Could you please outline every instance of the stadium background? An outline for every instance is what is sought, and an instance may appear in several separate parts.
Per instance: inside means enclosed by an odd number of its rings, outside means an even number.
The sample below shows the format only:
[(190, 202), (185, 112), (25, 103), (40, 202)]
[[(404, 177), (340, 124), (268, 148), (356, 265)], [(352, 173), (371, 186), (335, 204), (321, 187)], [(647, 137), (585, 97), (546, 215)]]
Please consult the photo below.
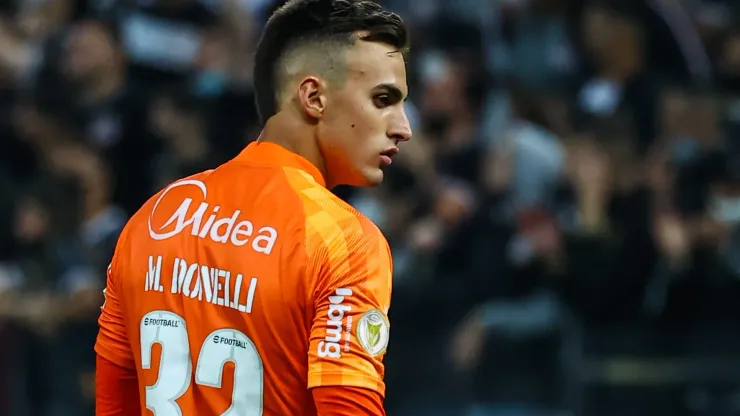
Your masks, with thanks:
[[(386, 2), (411, 25), (413, 47), (408, 59), (411, 91), (408, 112), (416, 133), (379, 189), (336, 191), (380, 225), (391, 243), (395, 258), (392, 343), (387, 359), (389, 415), (740, 416), (740, 51), (740, 3), (726, 0), (395, 0)], [(258, 131), (250, 84), (251, 57), (261, 25), (277, 2), (266, 0), (5, 0), (0, 5), (0, 415), (91, 416), (94, 397), (94, 339), (105, 271), (117, 234), (128, 216), (151, 194), (171, 180), (213, 166), (235, 155)]]

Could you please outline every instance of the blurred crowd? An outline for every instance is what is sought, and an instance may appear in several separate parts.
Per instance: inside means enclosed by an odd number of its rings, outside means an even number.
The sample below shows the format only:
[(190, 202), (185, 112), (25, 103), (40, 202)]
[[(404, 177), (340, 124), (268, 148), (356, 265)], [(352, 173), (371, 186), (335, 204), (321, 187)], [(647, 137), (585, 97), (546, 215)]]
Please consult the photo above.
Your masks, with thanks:
[[(411, 25), (412, 48), (408, 56), (410, 92), (407, 110), (415, 131), (379, 188), (335, 191), (377, 223), (389, 239), (394, 255), (393, 337), (387, 359), (387, 408), (391, 416), (613, 416), (740, 416), (740, 3), (728, 0), (384, 0)], [(119, 232), (135, 209), (169, 181), (225, 162), (259, 134), (251, 83), (252, 54), (263, 23), (280, 0), (7, 0), (0, 5), (0, 414), (15, 416), (81, 416), (94, 414), (94, 343), (107, 266)]]

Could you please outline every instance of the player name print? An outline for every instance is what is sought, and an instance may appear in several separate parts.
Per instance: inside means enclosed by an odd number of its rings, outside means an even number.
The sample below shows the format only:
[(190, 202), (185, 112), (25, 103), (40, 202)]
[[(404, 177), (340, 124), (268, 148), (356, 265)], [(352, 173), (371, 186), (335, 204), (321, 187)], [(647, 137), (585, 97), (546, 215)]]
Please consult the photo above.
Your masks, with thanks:
[[(204, 264), (190, 263), (180, 258), (175, 258), (170, 268), (163, 269), (163, 256), (149, 256), (144, 283), (145, 292), (153, 291), (165, 293), (177, 294), (192, 299), (234, 309), (246, 313), (251, 313), (258, 282), (258, 277), (245, 278), (243, 274), (221, 269)], [(168, 279), (163, 277), (163, 273), (172, 276)]]
[[(187, 231), (196, 238), (209, 239), (214, 242), (224, 244), (229, 243), (239, 247), (251, 243), (251, 247), (254, 251), (270, 255), (278, 237), (277, 229), (268, 225), (256, 228), (252, 221), (242, 218), (240, 209), (224, 212), (221, 205), (214, 205), (206, 202), (208, 194), (206, 186), (202, 181), (191, 179), (185, 179), (172, 184), (163, 190), (156, 201), (148, 219), (149, 236), (155, 240), (165, 240)], [(177, 208), (172, 209), (176, 204)]]

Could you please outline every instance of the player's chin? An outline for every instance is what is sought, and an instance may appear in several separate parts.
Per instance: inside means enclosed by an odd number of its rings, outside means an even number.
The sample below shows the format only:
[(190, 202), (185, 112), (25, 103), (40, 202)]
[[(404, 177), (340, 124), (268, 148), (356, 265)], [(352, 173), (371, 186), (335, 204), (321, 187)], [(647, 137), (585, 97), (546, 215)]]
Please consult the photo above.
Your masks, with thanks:
[(381, 184), (384, 178), (384, 173), (382, 169), (378, 167), (369, 167), (363, 171), (363, 175), (364, 183), (359, 186), (372, 187), (377, 186)]

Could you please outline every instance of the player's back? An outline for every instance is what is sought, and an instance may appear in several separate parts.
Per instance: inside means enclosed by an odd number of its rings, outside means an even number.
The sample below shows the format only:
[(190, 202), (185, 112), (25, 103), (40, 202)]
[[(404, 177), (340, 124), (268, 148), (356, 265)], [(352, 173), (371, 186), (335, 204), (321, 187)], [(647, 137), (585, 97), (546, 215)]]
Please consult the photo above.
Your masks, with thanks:
[(305, 193), (330, 194), (300, 169), (242, 163), (238, 158), (214, 170), (198, 174), (171, 184), (145, 204), (126, 227), (116, 254), (120, 278), (119, 296), (129, 340), (136, 362), (142, 399), (155, 416), (184, 415), (310, 415), (315, 413), (307, 387), (309, 336), (314, 311), (307, 305), (311, 300), (311, 273), (307, 271), (304, 204)]

